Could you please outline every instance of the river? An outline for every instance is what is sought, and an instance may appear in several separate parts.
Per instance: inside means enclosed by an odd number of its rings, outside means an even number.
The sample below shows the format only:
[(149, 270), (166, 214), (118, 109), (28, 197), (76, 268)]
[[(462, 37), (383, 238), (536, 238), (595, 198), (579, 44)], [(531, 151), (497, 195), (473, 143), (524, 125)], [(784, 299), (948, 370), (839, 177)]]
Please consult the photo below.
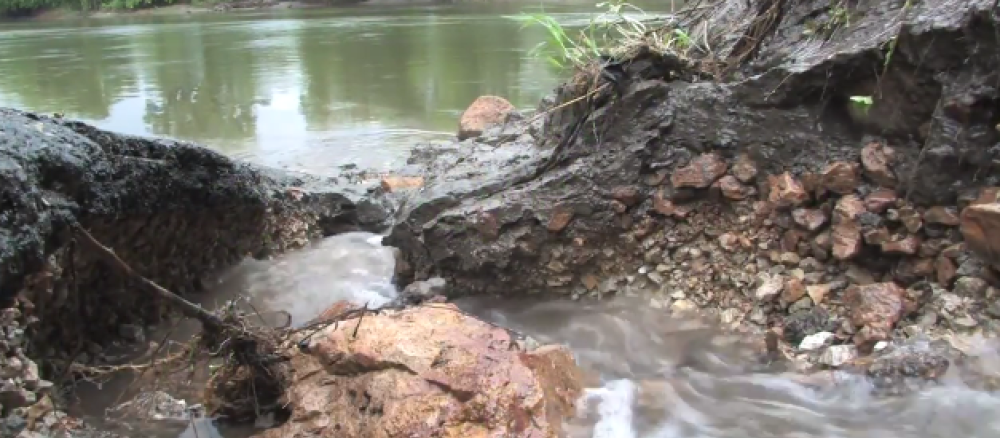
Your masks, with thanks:
[[(526, 28), (501, 16), (542, 9), (538, 4), (498, 3), (410, 7), (358, 7), (338, 9), (288, 9), (233, 13), (207, 13), (117, 17), (85, 20), (0, 23), (0, 105), (48, 113), (60, 113), (116, 132), (167, 137), (198, 142), (230, 154), (269, 165), (321, 173), (348, 163), (375, 170), (390, 169), (405, 161), (410, 146), (417, 140), (440, 138), (455, 134), (459, 115), (478, 95), (501, 95), (520, 108), (533, 108), (560, 78), (545, 60), (526, 54), (547, 36), (541, 28)], [(565, 23), (585, 23), (595, 9), (592, 1), (546, 4), (543, 9)]]

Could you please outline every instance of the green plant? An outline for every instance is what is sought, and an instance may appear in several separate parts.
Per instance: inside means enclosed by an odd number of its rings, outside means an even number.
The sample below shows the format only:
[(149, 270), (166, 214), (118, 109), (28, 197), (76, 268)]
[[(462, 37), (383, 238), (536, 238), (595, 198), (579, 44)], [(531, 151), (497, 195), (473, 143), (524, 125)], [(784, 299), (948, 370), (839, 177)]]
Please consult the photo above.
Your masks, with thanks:
[(660, 31), (652, 31), (644, 24), (651, 17), (644, 10), (623, 0), (612, 0), (595, 5), (600, 11), (592, 17), (583, 29), (575, 30), (568, 29), (553, 17), (544, 13), (526, 13), (504, 17), (522, 23), (522, 27), (539, 26), (546, 30), (547, 38), (532, 49), (530, 56), (541, 56), (557, 68), (581, 67), (615, 48), (642, 41), (654, 43), (663, 49), (685, 52), (695, 44), (687, 33), (679, 29), (661, 35)]
[(850, 96), (849, 100), (854, 106), (856, 108), (864, 114), (867, 114), (869, 110), (873, 104), (873, 96)]

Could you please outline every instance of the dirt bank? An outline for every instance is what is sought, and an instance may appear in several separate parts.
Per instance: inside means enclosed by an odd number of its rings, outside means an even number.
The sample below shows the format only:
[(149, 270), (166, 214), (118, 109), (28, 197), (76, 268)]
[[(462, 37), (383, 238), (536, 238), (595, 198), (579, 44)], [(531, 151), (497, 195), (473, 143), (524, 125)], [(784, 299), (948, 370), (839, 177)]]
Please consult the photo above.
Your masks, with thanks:
[(110, 361), (101, 352), (112, 343), (135, 338), (133, 329), (158, 320), (170, 311), (161, 303), (148, 297), (114, 271), (96, 261), (96, 254), (75, 242), (71, 227), (78, 226), (88, 231), (143, 275), (180, 294), (198, 293), (203, 278), (250, 255), (259, 257), (303, 246), (309, 239), (353, 229), (377, 230), (387, 224), (384, 206), (365, 200), (365, 194), (344, 178), (322, 179), (256, 168), (191, 144), (124, 136), (99, 130), (87, 125), (3, 108), (0, 112), (0, 248), (2, 316), (7, 335), (0, 345), (0, 369), (5, 380), (0, 396), (4, 416), (25, 417), (27, 407), (49, 396), (60, 401), (51, 381), (69, 377), (65, 371), (70, 361), (87, 364)]
[[(650, 304), (675, 309), (701, 308), (719, 315), (723, 322), (777, 331), (792, 348), (818, 332), (824, 339), (814, 350), (795, 350), (824, 366), (839, 367), (885, 343), (949, 332), (995, 331), (997, 273), (969, 248), (997, 247), (988, 233), (970, 234), (959, 213), (975, 202), (996, 206), (996, 155), (1000, 149), (1000, 120), (998, 14), (994, 1), (897, 2), (872, 0), (840, 3), (825, 1), (752, 2), (721, 2), (689, 22), (692, 39), (709, 46), (690, 51), (686, 59), (639, 50), (624, 56), (621, 72), (606, 68), (601, 78), (619, 77), (621, 96), (609, 85), (590, 99), (574, 100), (593, 90), (594, 72), (580, 74), (540, 108), (545, 120), (516, 121), (471, 140), (416, 150), (407, 173), (426, 176), (426, 188), (409, 196), (387, 243), (402, 248), (409, 271), (402, 278), (446, 277), (453, 293), (526, 294), (555, 292), (578, 297), (600, 297), (629, 291), (658, 290)], [(871, 97), (873, 104), (860, 113), (850, 105), (856, 96)], [(919, 361), (934, 370), (934, 360)]]

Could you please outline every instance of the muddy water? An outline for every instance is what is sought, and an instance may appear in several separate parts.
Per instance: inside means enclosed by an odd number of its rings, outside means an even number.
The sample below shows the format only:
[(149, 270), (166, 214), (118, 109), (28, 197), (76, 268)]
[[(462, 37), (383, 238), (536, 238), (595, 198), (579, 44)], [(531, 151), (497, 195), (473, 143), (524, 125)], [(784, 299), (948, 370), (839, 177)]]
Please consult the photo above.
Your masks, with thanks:
[[(459, 306), (483, 318), (510, 326), (543, 342), (558, 342), (570, 345), (583, 366), (602, 375), (602, 386), (589, 389), (577, 419), (569, 423), (572, 438), (907, 438), (1000, 437), (1000, 395), (970, 389), (954, 378), (946, 378), (944, 385), (900, 398), (876, 398), (870, 395), (868, 382), (842, 375), (834, 385), (812, 386), (760, 363), (754, 349), (703, 321), (671, 319), (639, 298), (624, 297), (611, 301), (589, 304), (567, 301), (533, 302), (476, 298), (459, 301)], [(327, 239), (314, 247), (270, 262), (246, 262), (221, 278), (211, 299), (222, 301), (247, 293), (261, 312), (284, 310), (291, 314), (293, 325), (316, 316), (326, 306), (341, 299), (374, 305), (391, 298), (395, 293), (389, 282), (393, 266), (392, 250), (378, 245), (378, 236), (356, 233)], [(252, 430), (215, 430), (209, 421), (194, 423), (169, 421), (157, 426), (156, 437), (248, 437)], [(88, 394), (99, 401), (107, 391)], [(983, 345), (993, 351), (996, 345)]]

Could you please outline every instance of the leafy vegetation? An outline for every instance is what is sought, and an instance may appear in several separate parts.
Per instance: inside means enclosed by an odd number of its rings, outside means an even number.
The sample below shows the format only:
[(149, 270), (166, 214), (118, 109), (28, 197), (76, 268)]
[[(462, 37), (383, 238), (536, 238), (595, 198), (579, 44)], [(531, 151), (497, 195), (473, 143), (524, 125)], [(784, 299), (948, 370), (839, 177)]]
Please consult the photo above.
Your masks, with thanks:
[(547, 37), (529, 53), (533, 56), (540, 56), (558, 68), (582, 67), (601, 56), (626, 47), (641, 43), (649, 44), (660, 50), (684, 53), (693, 46), (693, 42), (687, 33), (679, 29), (665, 30), (661, 28), (651, 29), (647, 25), (654, 17), (638, 7), (622, 0), (613, 0), (597, 4), (598, 11), (583, 28), (574, 29), (562, 24), (552, 16), (545, 13), (528, 13), (505, 17), (520, 22), (524, 26), (540, 26), (546, 31)]

